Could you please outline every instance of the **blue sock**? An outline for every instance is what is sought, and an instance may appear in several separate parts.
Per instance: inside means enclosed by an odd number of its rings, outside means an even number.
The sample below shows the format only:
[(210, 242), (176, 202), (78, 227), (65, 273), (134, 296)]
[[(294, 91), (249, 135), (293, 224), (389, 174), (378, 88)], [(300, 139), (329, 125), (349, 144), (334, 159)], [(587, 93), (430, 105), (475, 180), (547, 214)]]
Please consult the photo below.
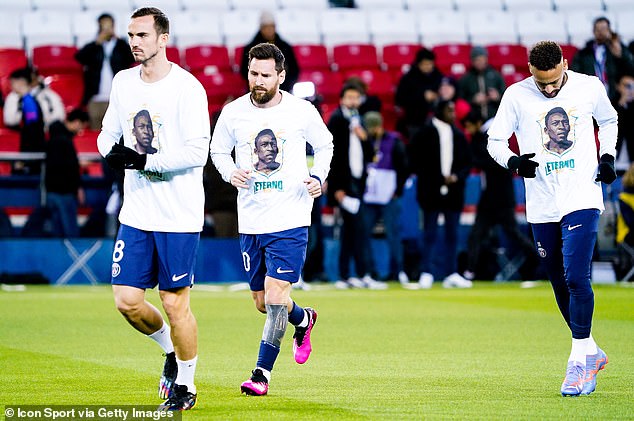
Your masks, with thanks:
[(261, 341), (259, 351), (257, 366), (272, 372), (275, 361), (281, 349), (265, 341)]
[(300, 324), (303, 320), (305, 314), (304, 309), (299, 306), (294, 302), (293, 304), (293, 308), (289, 314), (288, 316), (288, 320), (292, 325), (296, 326)]

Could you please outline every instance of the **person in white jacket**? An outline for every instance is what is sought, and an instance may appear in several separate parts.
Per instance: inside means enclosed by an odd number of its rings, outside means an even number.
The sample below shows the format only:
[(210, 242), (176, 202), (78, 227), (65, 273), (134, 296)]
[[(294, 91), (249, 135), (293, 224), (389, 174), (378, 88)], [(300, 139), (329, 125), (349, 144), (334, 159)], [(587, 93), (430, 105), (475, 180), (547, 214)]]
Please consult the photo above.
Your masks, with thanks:
[[(601, 182), (609, 184), (615, 180), (614, 162), (617, 133), (617, 115), (608, 98), (604, 86), (597, 77), (583, 75), (569, 70), (559, 45), (550, 41), (542, 41), (533, 46), (529, 56), (529, 69), (532, 76), (509, 87), (505, 92), (494, 120), (489, 129), (488, 151), (497, 162), (525, 178), (527, 220), (531, 225), (538, 254), (543, 262), (554, 291), (557, 304), (572, 334), (572, 347), (561, 392), (564, 397), (590, 393), (595, 390), (597, 373), (607, 364), (607, 355), (597, 345), (591, 334), (591, 328), (594, 305), (594, 295), (591, 284), (591, 263), (598, 230), (599, 215), (604, 209)], [(514, 132), (517, 138), (520, 156), (513, 153), (508, 146), (508, 140)], [(598, 163), (593, 117), (599, 126)], [(553, 138), (557, 139), (558, 147), (553, 147)]]

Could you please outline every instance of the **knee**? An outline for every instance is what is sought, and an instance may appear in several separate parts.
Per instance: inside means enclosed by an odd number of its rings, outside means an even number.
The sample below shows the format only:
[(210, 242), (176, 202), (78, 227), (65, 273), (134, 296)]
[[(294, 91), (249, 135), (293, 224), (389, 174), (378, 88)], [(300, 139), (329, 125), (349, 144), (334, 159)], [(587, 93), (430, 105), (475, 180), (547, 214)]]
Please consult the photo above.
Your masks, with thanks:
[(117, 296), (115, 299), (115, 304), (118, 311), (125, 317), (129, 319), (134, 318), (135, 314), (139, 313), (141, 308), (141, 304), (142, 303), (128, 297)]
[(264, 301), (260, 300), (255, 300), (254, 304), (255, 304), (256, 309), (261, 313), (266, 314), (266, 307)]
[(162, 298), (162, 303), (163, 307), (168, 318), (170, 322), (170, 324), (174, 324), (187, 317), (189, 313), (189, 306), (187, 301), (180, 299), (176, 296), (169, 295)]

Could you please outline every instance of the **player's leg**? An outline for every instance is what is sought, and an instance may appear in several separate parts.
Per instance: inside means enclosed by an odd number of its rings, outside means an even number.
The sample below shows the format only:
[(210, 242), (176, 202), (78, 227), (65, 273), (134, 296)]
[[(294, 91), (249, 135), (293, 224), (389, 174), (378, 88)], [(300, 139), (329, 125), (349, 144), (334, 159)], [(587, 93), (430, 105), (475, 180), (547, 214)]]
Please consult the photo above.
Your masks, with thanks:
[(423, 245), (421, 253), (420, 269), (421, 273), (419, 279), (419, 283), (420, 287), (426, 289), (431, 288), (434, 280), (432, 273), (432, 261), (434, 254), (434, 249), (437, 238), (439, 212), (425, 209), (423, 209)]
[(190, 409), (196, 404), (197, 394), (194, 378), (197, 362), (197, 323), (190, 306), (190, 289), (194, 281), (194, 272), (195, 262), (199, 241), (199, 233), (154, 233), (158, 258), (158, 273), (160, 298), (171, 328), (171, 337), (175, 347), (176, 377), (170, 384), (161, 384), (171, 390), (167, 400), (161, 405), (159, 409), (170, 410), (183, 410)]
[(570, 322), (573, 343), (569, 360), (581, 362), (585, 365), (585, 375), (581, 394), (588, 394), (594, 391), (596, 387), (596, 374), (607, 364), (607, 356), (596, 344), (591, 334), (591, 328), (594, 306), (594, 295), (591, 284), (591, 262), (598, 229), (599, 211), (594, 209), (590, 209), (574, 212), (564, 217), (561, 225), (563, 244), (564, 267), (570, 292)]

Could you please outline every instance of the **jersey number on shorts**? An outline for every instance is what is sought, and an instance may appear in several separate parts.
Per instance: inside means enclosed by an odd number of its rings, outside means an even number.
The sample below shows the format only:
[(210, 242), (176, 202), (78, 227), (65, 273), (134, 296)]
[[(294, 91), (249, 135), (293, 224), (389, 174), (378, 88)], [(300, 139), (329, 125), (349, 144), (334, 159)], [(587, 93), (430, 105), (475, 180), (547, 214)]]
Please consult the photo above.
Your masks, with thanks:
[(243, 252), (242, 255), (243, 259), (243, 263), (245, 271), (248, 272), (250, 271), (250, 256), (245, 252)]
[(116, 263), (122, 260), (123, 256), (123, 250), (125, 246), (125, 244), (123, 240), (117, 240), (114, 246), (113, 255), (112, 260)]

